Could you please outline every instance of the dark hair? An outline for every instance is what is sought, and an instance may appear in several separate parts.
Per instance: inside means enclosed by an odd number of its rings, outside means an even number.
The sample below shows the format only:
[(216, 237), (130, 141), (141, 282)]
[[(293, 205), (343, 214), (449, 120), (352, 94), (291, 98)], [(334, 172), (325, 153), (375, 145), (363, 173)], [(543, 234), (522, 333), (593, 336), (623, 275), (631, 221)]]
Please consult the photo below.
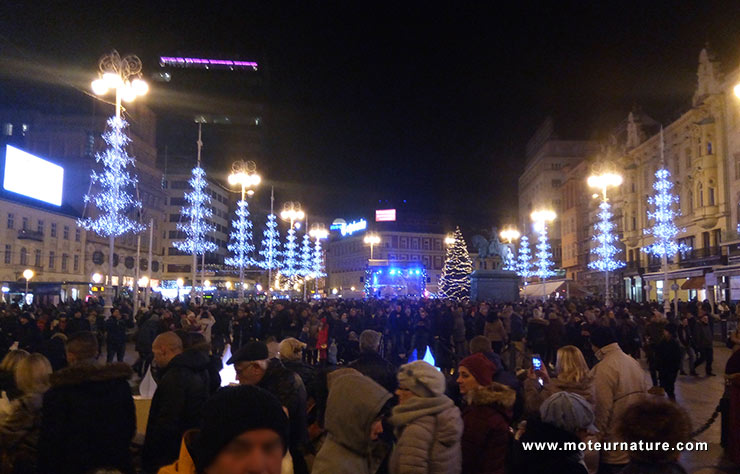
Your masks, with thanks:
[(470, 342), (470, 353), (472, 354), (480, 352), (483, 353), (488, 353), (492, 352), (492, 345), (490, 340), (486, 337), (482, 335), (479, 335), (472, 338)]
[[(658, 443), (667, 442), (673, 446), (677, 443), (690, 440), (691, 422), (686, 411), (675, 403), (661, 398), (647, 398), (630, 405), (622, 415), (616, 432), (625, 442), (637, 442), (641, 441)], [(630, 457), (647, 463), (655, 464), (675, 461), (681, 451), (659, 450), (643, 451), (637, 450), (629, 452)]]
[(65, 347), (67, 351), (75, 356), (79, 360), (94, 358), (98, 355), (98, 343), (96, 335), (92, 332), (88, 331), (80, 331), (68, 337)]
[(676, 337), (677, 333), (677, 324), (673, 323), (669, 323), (665, 325), (664, 329), (669, 332), (669, 333), (672, 337)]
[(616, 336), (614, 334), (611, 328), (606, 326), (596, 325), (591, 331), (590, 341), (595, 347), (601, 348), (607, 345), (617, 342)]

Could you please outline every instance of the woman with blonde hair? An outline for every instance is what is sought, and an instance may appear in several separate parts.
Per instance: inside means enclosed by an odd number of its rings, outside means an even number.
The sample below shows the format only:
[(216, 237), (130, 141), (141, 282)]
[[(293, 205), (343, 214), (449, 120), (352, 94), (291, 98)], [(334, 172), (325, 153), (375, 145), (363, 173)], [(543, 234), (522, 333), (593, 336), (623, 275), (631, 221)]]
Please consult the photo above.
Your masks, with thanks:
[(19, 362), (30, 355), (27, 351), (20, 349), (16, 349), (8, 352), (0, 363), (0, 392), (5, 392), (5, 398), (11, 401), (21, 396), (22, 392), (17, 388), (14, 375), (15, 369)]
[(11, 404), (11, 410), (7, 417), (0, 420), (0, 449), (2, 456), (3, 474), (10, 473), (37, 473), (37, 448), (41, 425), (41, 412), (43, 396), (50, 386), (49, 379), (52, 372), (51, 364), (43, 355), (34, 353), (19, 362), (15, 371), (15, 378), (18, 387), (24, 394)]
[[(594, 400), (593, 381), (589, 374), (589, 369), (581, 350), (571, 344), (558, 349), (556, 359), (556, 377), (551, 379), (546, 370), (534, 371), (531, 367), (528, 376), (524, 383), (525, 397), (525, 413), (537, 413), (543, 401), (559, 391), (566, 391), (580, 395), (593, 406)], [(542, 385), (538, 382), (542, 379)]]

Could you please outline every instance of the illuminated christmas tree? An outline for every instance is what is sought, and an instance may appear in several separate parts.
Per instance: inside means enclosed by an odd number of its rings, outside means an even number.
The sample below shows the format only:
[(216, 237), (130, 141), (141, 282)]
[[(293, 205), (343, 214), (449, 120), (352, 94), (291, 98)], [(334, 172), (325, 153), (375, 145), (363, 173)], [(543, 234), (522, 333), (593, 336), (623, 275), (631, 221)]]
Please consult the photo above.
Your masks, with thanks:
[(227, 246), (228, 250), (232, 253), (231, 257), (225, 259), (225, 264), (240, 269), (240, 281), (239, 298), (243, 301), (244, 287), (244, 268), (255, 263), (251, 255), (255, 248), (252, 242), (253, 237), (252, 232), (252, 223), (249, 217), (250, 216), (247, 200), (240, 200), (237, 204), (237, 208), (236, 213), (237, 219), (232, 221), (232, 230), (230, 234), (230, 242)]
[(136, 221), (129, 218), (127, 214), (132, 210), (141, 208), (141, 202), (135, 199), (128, 187), (135, 187), (137, 183), (136, 177), (131, 175), (126, 169), (129, 165), (134, 166), (135, 162), (134, 157), (128, 155), (126, 148), (130, 141), (126, 131), (128, 125), (126, 121), (119, 117), (112, 117), (107, 120), (108, 129), (101, 135), (108, 146), (104, 152), (96, 154), (96, 162), (103, 164), (103, 172), (99, 174), (93, 170), (91, 174), (91, 181), (99, 186), (100, 191), (84, 197), (85, 203), (92, 202), (100, 212), (95, 218), (90, 217), (77, 220), (78, 225), (99, 235), (117, 237), (130, 232), (140, 232), (145, 228)]
[(611, 207), (608, 201), (602, 201), (599, 206), (598, 221), (595, 225), (595, 234), (592, 239), (599, 243), (596, 247), (591, 249), (591, 253), (597, 258), (589, 263), (588, 267), (594, 270), (610, 272), (625, 266), (625, 262), (615, 258), (620, 251), (614, 244), (617, 239), (613, 231), (615, 226), (611, 220), (612, 216)]
[(313, 255), (312, 271), (315, 278), (321, 278), (326, 276), (325, 269), (323, 252), (321, 243), (320, 238), (316, 238), (314, 246)]
[(298, 271), (299, 275), (305, 279), (313, 276), (313, 254), (310, 238), (307, 231), (303, 237), (300, 256), (300, 265)]
[(554, 265), (552, 258), (551, 248), (549, 243), (546, 224), (544, 222), (540, 222), (535, 225), (538, 236), (538, 242), (536, 246), (536, 260), (534, 264), (535, 269), (533, 275), (538, 277), (542, 281), (556, 274), (552, 269)]
[(185, 199), (190, 205), (181, 208), (181, 215), (186, 222), (177, 223), (177, 229), (185, 234), (185, 240), (172, 242), (176, 249), (193, 255), (191, 295), (194, 295), (196, 283), (197, 255), (217, 251), (217, 245), (206, 238), (208, 233), (215, 231), (215, 227), (209, 223), (208, 219), (212, 217), (212, 210), (209, 205), (212, 200), (205, 190), (207, 186), (206, 172), (198, 165), (192, 171), (192, 176), (189, 181), (192, 191), (185, 193)]
[(286, 242), (284, 246), (281, 274), (290, 279), (298, 275), (297, 248), (295, 229), (291, 227), (287, 233)]
[(520, 240), (520, 244), (518, 254), (518, 260), (516, 266), (516, 271), (519, 276), (524, 279), (530, 278), (534, 274), (532, 273), (531, 252), (527, 236), (523, 235)]
[(280, 243), (280, 237), (278, 228), (278, 224), (276, 220), (276, 215), (271, 213), (267, 216), (267, 220), (263, 234), (263, 239), (261, 243), (261, 249), (258, 254), (263, 258), (256, 264), (263, 269), (276, 269), (280, 268), (280, 262), (279, 258), (280, 253), (279, 249)]
[(445, 263), (442, 272), (439, 285), (440, 296), (457, 300), (463, 300), (469, 298), (470, 292), (470, 277), (473, 270), (472, 262), (469, 255), (465, 241), (459, 227), (457, 227), (453, 236), (454, 240), (447, 248)]

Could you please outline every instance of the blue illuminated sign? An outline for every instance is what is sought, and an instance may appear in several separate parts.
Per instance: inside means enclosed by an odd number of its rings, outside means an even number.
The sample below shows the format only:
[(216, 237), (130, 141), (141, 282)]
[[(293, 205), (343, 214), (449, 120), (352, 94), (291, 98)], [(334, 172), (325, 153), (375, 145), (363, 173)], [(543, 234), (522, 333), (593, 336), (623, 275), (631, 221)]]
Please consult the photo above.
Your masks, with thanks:
[(341, 221), (330, 226), (330, 230), (339, 230), (342, 236), (352, 235), (353, 233), (367, 229), (367, 222), (364, 218), (359, 220), (348, 223)]

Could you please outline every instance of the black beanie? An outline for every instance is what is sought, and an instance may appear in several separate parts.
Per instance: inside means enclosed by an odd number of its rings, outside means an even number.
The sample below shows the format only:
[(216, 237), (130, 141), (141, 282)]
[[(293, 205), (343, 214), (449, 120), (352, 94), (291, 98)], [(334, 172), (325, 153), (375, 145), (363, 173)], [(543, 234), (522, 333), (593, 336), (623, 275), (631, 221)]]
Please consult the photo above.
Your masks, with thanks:
[(617, 340), (611, 328), (603, 326), (597, 326), (592, 328), (590, 332), (590, 340), (593, 345), (599, 348), (605, 347), (607, 345), (617, 342)]
[(204, 406), (202, 427), (193, 444), (193, 459), (199, 473), (206, 469), (213, 461), (222, 449), (235, 438), (248, 431), (259, 429), (270, 429), (279, 434), (282, 440), (284, 452), (287, 450), (289, 437), (289, 421), (280, 403), (276, 397), (267, 391), (255, 386), (243, 385), (221, 388)]

